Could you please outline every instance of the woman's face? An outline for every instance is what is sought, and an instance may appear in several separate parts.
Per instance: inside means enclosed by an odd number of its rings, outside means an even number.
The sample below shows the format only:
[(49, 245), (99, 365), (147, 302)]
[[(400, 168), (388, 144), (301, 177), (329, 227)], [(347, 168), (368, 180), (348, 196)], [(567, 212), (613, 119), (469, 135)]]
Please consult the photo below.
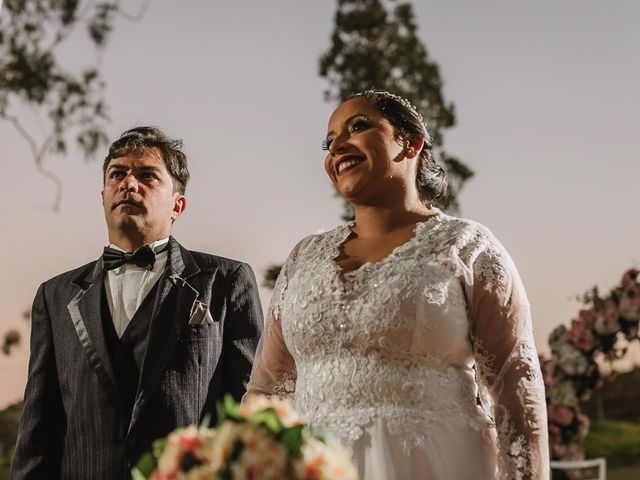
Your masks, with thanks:
[(406, 156), (405, 148), (398, 140), (393, 126), (367, 98), (354, 98), (345, 102), (336, 109), (329, 120), (326, 141), (327, 154), (324, 164), (326, 172), (341, 196), (347, 200), (356, 203), (384, 197), (392, 186), (391, 179), (405, 180), (411, 177), (415, 183), (416, 162), (401, 162)]

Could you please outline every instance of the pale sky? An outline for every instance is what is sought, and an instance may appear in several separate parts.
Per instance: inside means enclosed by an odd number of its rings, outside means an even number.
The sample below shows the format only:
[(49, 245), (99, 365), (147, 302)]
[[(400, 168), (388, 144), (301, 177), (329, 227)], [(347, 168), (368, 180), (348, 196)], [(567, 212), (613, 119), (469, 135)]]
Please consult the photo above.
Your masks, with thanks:
[[(477, 171), (461, 195), (462, 215), (487, 225), (508, 249), (521, 272), (532, 306), (537, 347), (545, 352), (547, 335), (558, 323), (568, 323), (580, 307), (573, 298), (597, 283), (604, 289), (613, 287), (627, 268), (640, 265), (638, 205), (640, 128), (640, 64), (638, 60), (640, 3), (634, 0), (542, 0), (526, 2), (501, 1), (424, 0), (413, 1), (420, 35), (441, 70), (446, 98), (455, 103), (458, 125), (444, 134), (445, 147)], [(184, 138), (192, 176), (188, 189), (188, 211), (175, 223), (174, 236), (189, 248), (240, 259), (251, 264), (259, 280), (269, 263), (283, 260), (293, 245), (306, 235), (339, 224), (341, 207), (323, 170), (321, 144), (333, 105), (323, 101), (324, 80), (318, 77), (318, 57), (328, 48), (336, 2), (303, 0), (179, 2), (155, 0), (139, 24), (120, 20), (101, 62), (106, 81), (110, 115), (109, 134), (114, 140), (123, 130), (142, 123), (161, 126), (169, 135)], [(8, 123), (0, 123), (4, 167), (0, 182), (5, 198), (3, 235), (0, 240), (0, 334), (16, 326), (26, 337), (11, 358), (0, 357), (0, 407), (21, 397), (26, 379), (28, 351), (28, 325), (20, 319), (42, 281), (97, 258), (107, 240), (99, 194), (101, 187), (101, 157), (86, 163), (75, 150), (66, 158), (49, 158), (48, 163), (64, 180), (65, 188), (61, 214), (52, 213), (53, 187), (36, 172), (26, 144)], [(86, 44), (73, 36), (61, 59), (76, 67), (91, 54)], [(264, 308), (271, 292), (262, 290)]]

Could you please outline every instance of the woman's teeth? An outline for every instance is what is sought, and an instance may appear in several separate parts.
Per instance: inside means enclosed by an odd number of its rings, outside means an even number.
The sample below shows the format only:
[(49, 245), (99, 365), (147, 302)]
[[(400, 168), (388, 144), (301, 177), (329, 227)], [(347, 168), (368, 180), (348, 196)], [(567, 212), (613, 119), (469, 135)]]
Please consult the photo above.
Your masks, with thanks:
[(360, 159), (352, 159), (341, 162), (338, 166), (338, 174), (345, 170), (346, 169), (359, 163), (363, 160)]

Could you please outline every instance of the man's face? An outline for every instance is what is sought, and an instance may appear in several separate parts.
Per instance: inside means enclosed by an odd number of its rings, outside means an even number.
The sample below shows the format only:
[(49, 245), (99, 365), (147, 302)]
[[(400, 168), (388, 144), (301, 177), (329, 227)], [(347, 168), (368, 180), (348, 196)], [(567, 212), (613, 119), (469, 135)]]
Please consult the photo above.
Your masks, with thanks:
[(170, 234), (173, 220), (179, 216), (185, 208), (186, 202), (185, 196), (174, 192), (172, 179), (167, 170), (159, 149), (153, 147), (144, 149), (140, 154), (136, 153), (112, 159), (109, 163), (105, 175), (105, 181), (102, 199), (109, 235), (111, 241), (119, 235), (124, 235), (130, 238), (145, 238), (145, 244), (166, 237)]

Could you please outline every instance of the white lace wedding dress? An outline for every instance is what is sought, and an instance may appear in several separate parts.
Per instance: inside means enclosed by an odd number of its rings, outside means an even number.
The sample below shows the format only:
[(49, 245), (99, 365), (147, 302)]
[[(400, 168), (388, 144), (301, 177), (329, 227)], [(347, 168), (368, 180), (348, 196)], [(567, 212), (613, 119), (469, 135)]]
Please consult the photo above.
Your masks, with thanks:
[(544, 388), (532, 333), (529, 305), (515, 266), (502, 246), (484, 226), (439, 212), (416, 226), (414, 237), (378, 262), (365, 264), (353, 272), (342, 272), (335, 261), (345, 240), (351, 235), (350, 224), (306, 238), (289, 257), (277, 281), (248, 392), (293, 397), (294, 406), (315, 427), (330, 434), (352, 449), (360, 477), (367, 480), (401, 480), (418, 479), (461, 480), (549, 478), (548, 453)]

